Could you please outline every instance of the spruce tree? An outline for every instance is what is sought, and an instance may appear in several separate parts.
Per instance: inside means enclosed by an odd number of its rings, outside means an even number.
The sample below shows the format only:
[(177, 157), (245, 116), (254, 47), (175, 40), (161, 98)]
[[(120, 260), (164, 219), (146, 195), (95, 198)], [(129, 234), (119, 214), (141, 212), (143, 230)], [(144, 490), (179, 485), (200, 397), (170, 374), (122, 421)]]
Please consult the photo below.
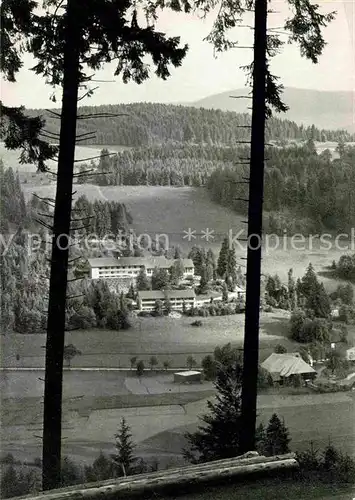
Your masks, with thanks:
[(134, 467), (138, 459), (134, 455), (134, 449), (135, 447), (132, 440), (132, 436), (130, 428), (127, 424), (124, 416), (121, 420), (121, 423), (117, 433), (115, 436), (116, 444), (115, 444), (117, 452), (116, 454), (112, 455), (112, 457), (116, 464), (118, 471), (118, 476), (122, 475), (125, 476), (131, 475), (134, 471)]
[(228, 237), (225, 237), (222, 243), (217, 263), (217, 273), (220, 278), (225, 278), (228, 269), (229, 251), (229, 241)]
[(309, 263), (305, 274), (300, 282), (299, 291), (305, 298), (307, 300), (315, 291), (317, 287), (318, 281), (317, 276), (314, 270), (312, 263)]
[(146, 273), (144, 268), (141, 268), (141, 269), (137, 277), (136, 285), (138, 291), (146, 291), (151, 289), (151, 285), (150, 284)]
[(208, 278), (207, 269), (205, 265), (203, 265), (200, 270), (200, 277), (199, 288), (198, 290), (200, 294), (205, 294), (208, 288)]
[(237, 278), (237, 267), (236, 254), (234, 244), (228, 251), (227, 258), (226, 279), (227, 284), (230, 291), (234, 291), (233, 290), (236, 284)]
[(235, 457), (240, 453), (239, 446), (241, 429), (240, 424), (241, 398), (241, 379), (242, 373), (240, 365), (235, 365), (218, 369), (217, 378), (215, 384), (217, 391), (216, 402), (208, 401), (207, 405), (209, 413), (199, 418), (202, 423), (195, 433), (187, 433), (186, 436), (188, 442), (188, 446), (184, 451), (184, 457), (192, 463), (201, 463), (221, 459)]
[(266, 429), (265, 434), (263, 445), (263, 454), (267, 456), (272, 456), (280, 454), (285, 454), (290, 452), (289, 445), (291, 440), (289, 437), (289, 432), (285, 425), (279, 418), (277, 414), (273, 414)]
[(305, 304), (306, 309), (313, 311), (315, 316), (321, 318), (329, 318), (331, 310), (330, 300), (328, 295), (325, 290), (323, 283), (319, 283), (318, 280), (313, 291), (307, 298)]
[(217, 266), (216, 262), (216, 258), (212, 249), (208, 249), (206, 256), (206, 262), (207, 268), (208, 278), (212, 280), (216, 279), (216, 270)]

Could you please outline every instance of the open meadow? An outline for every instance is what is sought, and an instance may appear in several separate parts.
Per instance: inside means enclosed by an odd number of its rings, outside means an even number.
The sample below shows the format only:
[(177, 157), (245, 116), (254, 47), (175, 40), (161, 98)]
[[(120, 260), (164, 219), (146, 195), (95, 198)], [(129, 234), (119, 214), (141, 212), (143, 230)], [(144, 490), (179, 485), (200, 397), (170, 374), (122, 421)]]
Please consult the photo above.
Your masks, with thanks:
[[(150, 356), (156, 355), (161, 367), (165, 360), (169, 361), (172, 367), (180, 368), (186, 366), (186, 359), (189, 354), (193, 355), (199, 364), (206, 354), (212, 353), (215, 347), (230, 342), (235, 345), (242, 345), (244, 330), (244, 314), (237, 315), (205, 318), (201, 327), (191, 327), (192, 318), (132, 318), (132, 327), (124, 331), (100, 330), (79, 330), (66, 333), (66, 344), (72, 343), (83, 353), (72, 360), (71, 367), (121, 368), (130, 368), (130, 357), (136, 356), (144, 361), (147, 367)], [(1, 336), (2, 366), (7, 367), (29, 367), (40, 368), (44, 366), (44, 354), (45, 334), (10, 334)], [(284, 338), (288, 333), (288, 312), (279, 310), (272, 313), (263, 313), (261, 317), (261, 352), (260, 357), (264, 359), (272, 350), (274, 345), (281, 341), (288, 347), (292, 349), (292, 342)]]

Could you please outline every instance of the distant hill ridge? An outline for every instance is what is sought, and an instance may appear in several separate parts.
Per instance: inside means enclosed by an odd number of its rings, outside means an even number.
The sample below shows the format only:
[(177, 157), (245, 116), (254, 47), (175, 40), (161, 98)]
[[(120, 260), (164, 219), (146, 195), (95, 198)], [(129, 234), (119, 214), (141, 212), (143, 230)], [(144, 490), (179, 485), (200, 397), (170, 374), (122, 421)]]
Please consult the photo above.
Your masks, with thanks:
[[(107, 113), (108, 117), (83, 120), (79, 120), (77, 126), (77, 133), (95, 132), (96, 138), (86, 144), (117, 145), (135, 147), (166, 144), (167, 142), (196, 144), (201, 145), (235, 146), (240, 141), (244, 141), (250, 139), (250, 130), (241, 126), (250, 125), (250, 114), (243, 111), (242, 107), (248, 106), (239, 99), (230, 99), (229, 95), (233, 94), (240, 95), (241, 91), (232, 91), (216, 96), (212, 96), (190, 106), (158, 103), (144, 103), (120, 104), (80, 107), (79, 113), (83, 115), (87, 114), (91, 115)], [(353, 141), (353, 136), (348, 132), (344, 132), (331, 128), (329, 119), (327, 127), (316, 129), (311, 121), (307, 126), (300, 125), (293, 121), (287, 120), (284, 114), (268, 120), (266, 136), (268, 140), (305, 140), (311, 137), (316, 141), (337, 141), (341, 138), (347, 141)], [(46, 119), (46, 129), (52, 132), (59, 132), (59, 120), (53, 113), (43, 110), (27, 110), (30, 114), (35, 115), (42, 114)], [(296, 107), (302, 122), (302, 114), (299, 109), (308, 108), (299, 102)], [(236, 110), (222, 111), (217, 107), (235, 106)], [(332, 108), (328, 114), (335, 114), (333, 101)], [(246, 94), (247, 90), (243, 89), (242, 93)]]
[[(355, 91), (324, 91), (286, 87), (283, 94), (284, 101), (290, 108), (288, 112), (278, 116), (295, 122), (299, 125), (309, 126), (314, 125), (318, 128), (325, 129), (345, 129), (353, 133), (355, 132)], [(245, 113), (250, 105), (249, 101), (245, 99), (234, 99), (229, 96), (233, 95), (236, 96), (247, 95), (250, 90), (246, 88), (227, 91), (212, 95), (191, 103), (183, 103), (187, 106), (201, 107), (208, 109), (219, 109), (225, 111), (233, 111), (239, 113)]]

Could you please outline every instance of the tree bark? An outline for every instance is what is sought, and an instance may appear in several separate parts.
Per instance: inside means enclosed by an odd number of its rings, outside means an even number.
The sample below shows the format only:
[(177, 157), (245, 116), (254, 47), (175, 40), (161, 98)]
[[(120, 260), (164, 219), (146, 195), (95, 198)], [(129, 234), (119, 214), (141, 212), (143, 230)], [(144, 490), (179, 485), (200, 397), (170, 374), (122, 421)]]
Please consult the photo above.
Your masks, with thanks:
[(263, 202), (264, 178), (264, 156), (265, 140), (266, 76), (267, 16), (267, 0), (256, 0), (255, 4), (253, 88), (251, 144), (249, 196), (248, 221), (248, 239), (247, 262), (246, 295), (244, 348), (242, 400), (242, 428), (240, 445), (242, 453), (255, 449), (255, 437), (259, 346), (260, 285), (261, 275), (262, 206)]
[(65, 333), (65, 315), (70, 228), (75, 147), (79, 75), (79, 51), (80, 31), (77, 23), (80, 18), (78, 0), (67, 0), (67, 15), (66, 42), (64, 51), (63, 90), (56, 195), (54, 214), (52, 252), (49, 295), (46, 350), (43, 431), (43, 460), (42, 483), (43, 491), (60, 487), (62, 394), (63, 360)]

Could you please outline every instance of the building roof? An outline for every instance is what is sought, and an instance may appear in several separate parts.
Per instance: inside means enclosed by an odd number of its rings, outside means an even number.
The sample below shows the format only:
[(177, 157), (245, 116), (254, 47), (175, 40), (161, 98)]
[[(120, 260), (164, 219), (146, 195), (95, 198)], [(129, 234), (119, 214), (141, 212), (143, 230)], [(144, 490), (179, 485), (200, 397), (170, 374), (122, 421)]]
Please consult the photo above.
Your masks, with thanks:
[(89, 258), (88, 261), (91, 268), (99, 268), (112, 267), (117, 266), (117, 259), (111, 257), (111, 258), (102, 257), (100, 258)]
[(355, 352), (355, 346), (353, 347), (351, 347), (346, 350), (347, 354), (349, 352)]
[[(157, 256), (155, 257), (119, 257), (118, 259), (112, 258), (96, 258), (88, 259), (89, 263), (91, 267), (101, 268), (106, 267), (119, 267), (136, 266), (150, 268), (156, 268), (154, 267), (169, 269), (173, 265), (176, 260), (172, 259), (168, 259), (163, 256)], [(194, 266), (192, 259), (181, 259), (183, 264), (185, 268), (193, 268)]]
[(163, 300), (173, 298), (194, 298), (195, 294), (194, 290), (188, 289), (190, 290), (169, 290), (163, 291), (159, 290), (141, 291), (138, 292), (138, 299)]
[(302, 359), (298, 353), (292, 353), (282, 354), (272, 353), (260, 366), (265, 369), (270, 373), (276, 373), (283, 377), (289, 377), (287, 376), (298, 374), (315, 373), (314, 369)]
[(179, 372), (175, 372), (174, 375), (178, 375), (180, 376), (187, 377), (197, 375), (201, 375), (201, 371), (196, 371), (188, 370), (190, 371)]

